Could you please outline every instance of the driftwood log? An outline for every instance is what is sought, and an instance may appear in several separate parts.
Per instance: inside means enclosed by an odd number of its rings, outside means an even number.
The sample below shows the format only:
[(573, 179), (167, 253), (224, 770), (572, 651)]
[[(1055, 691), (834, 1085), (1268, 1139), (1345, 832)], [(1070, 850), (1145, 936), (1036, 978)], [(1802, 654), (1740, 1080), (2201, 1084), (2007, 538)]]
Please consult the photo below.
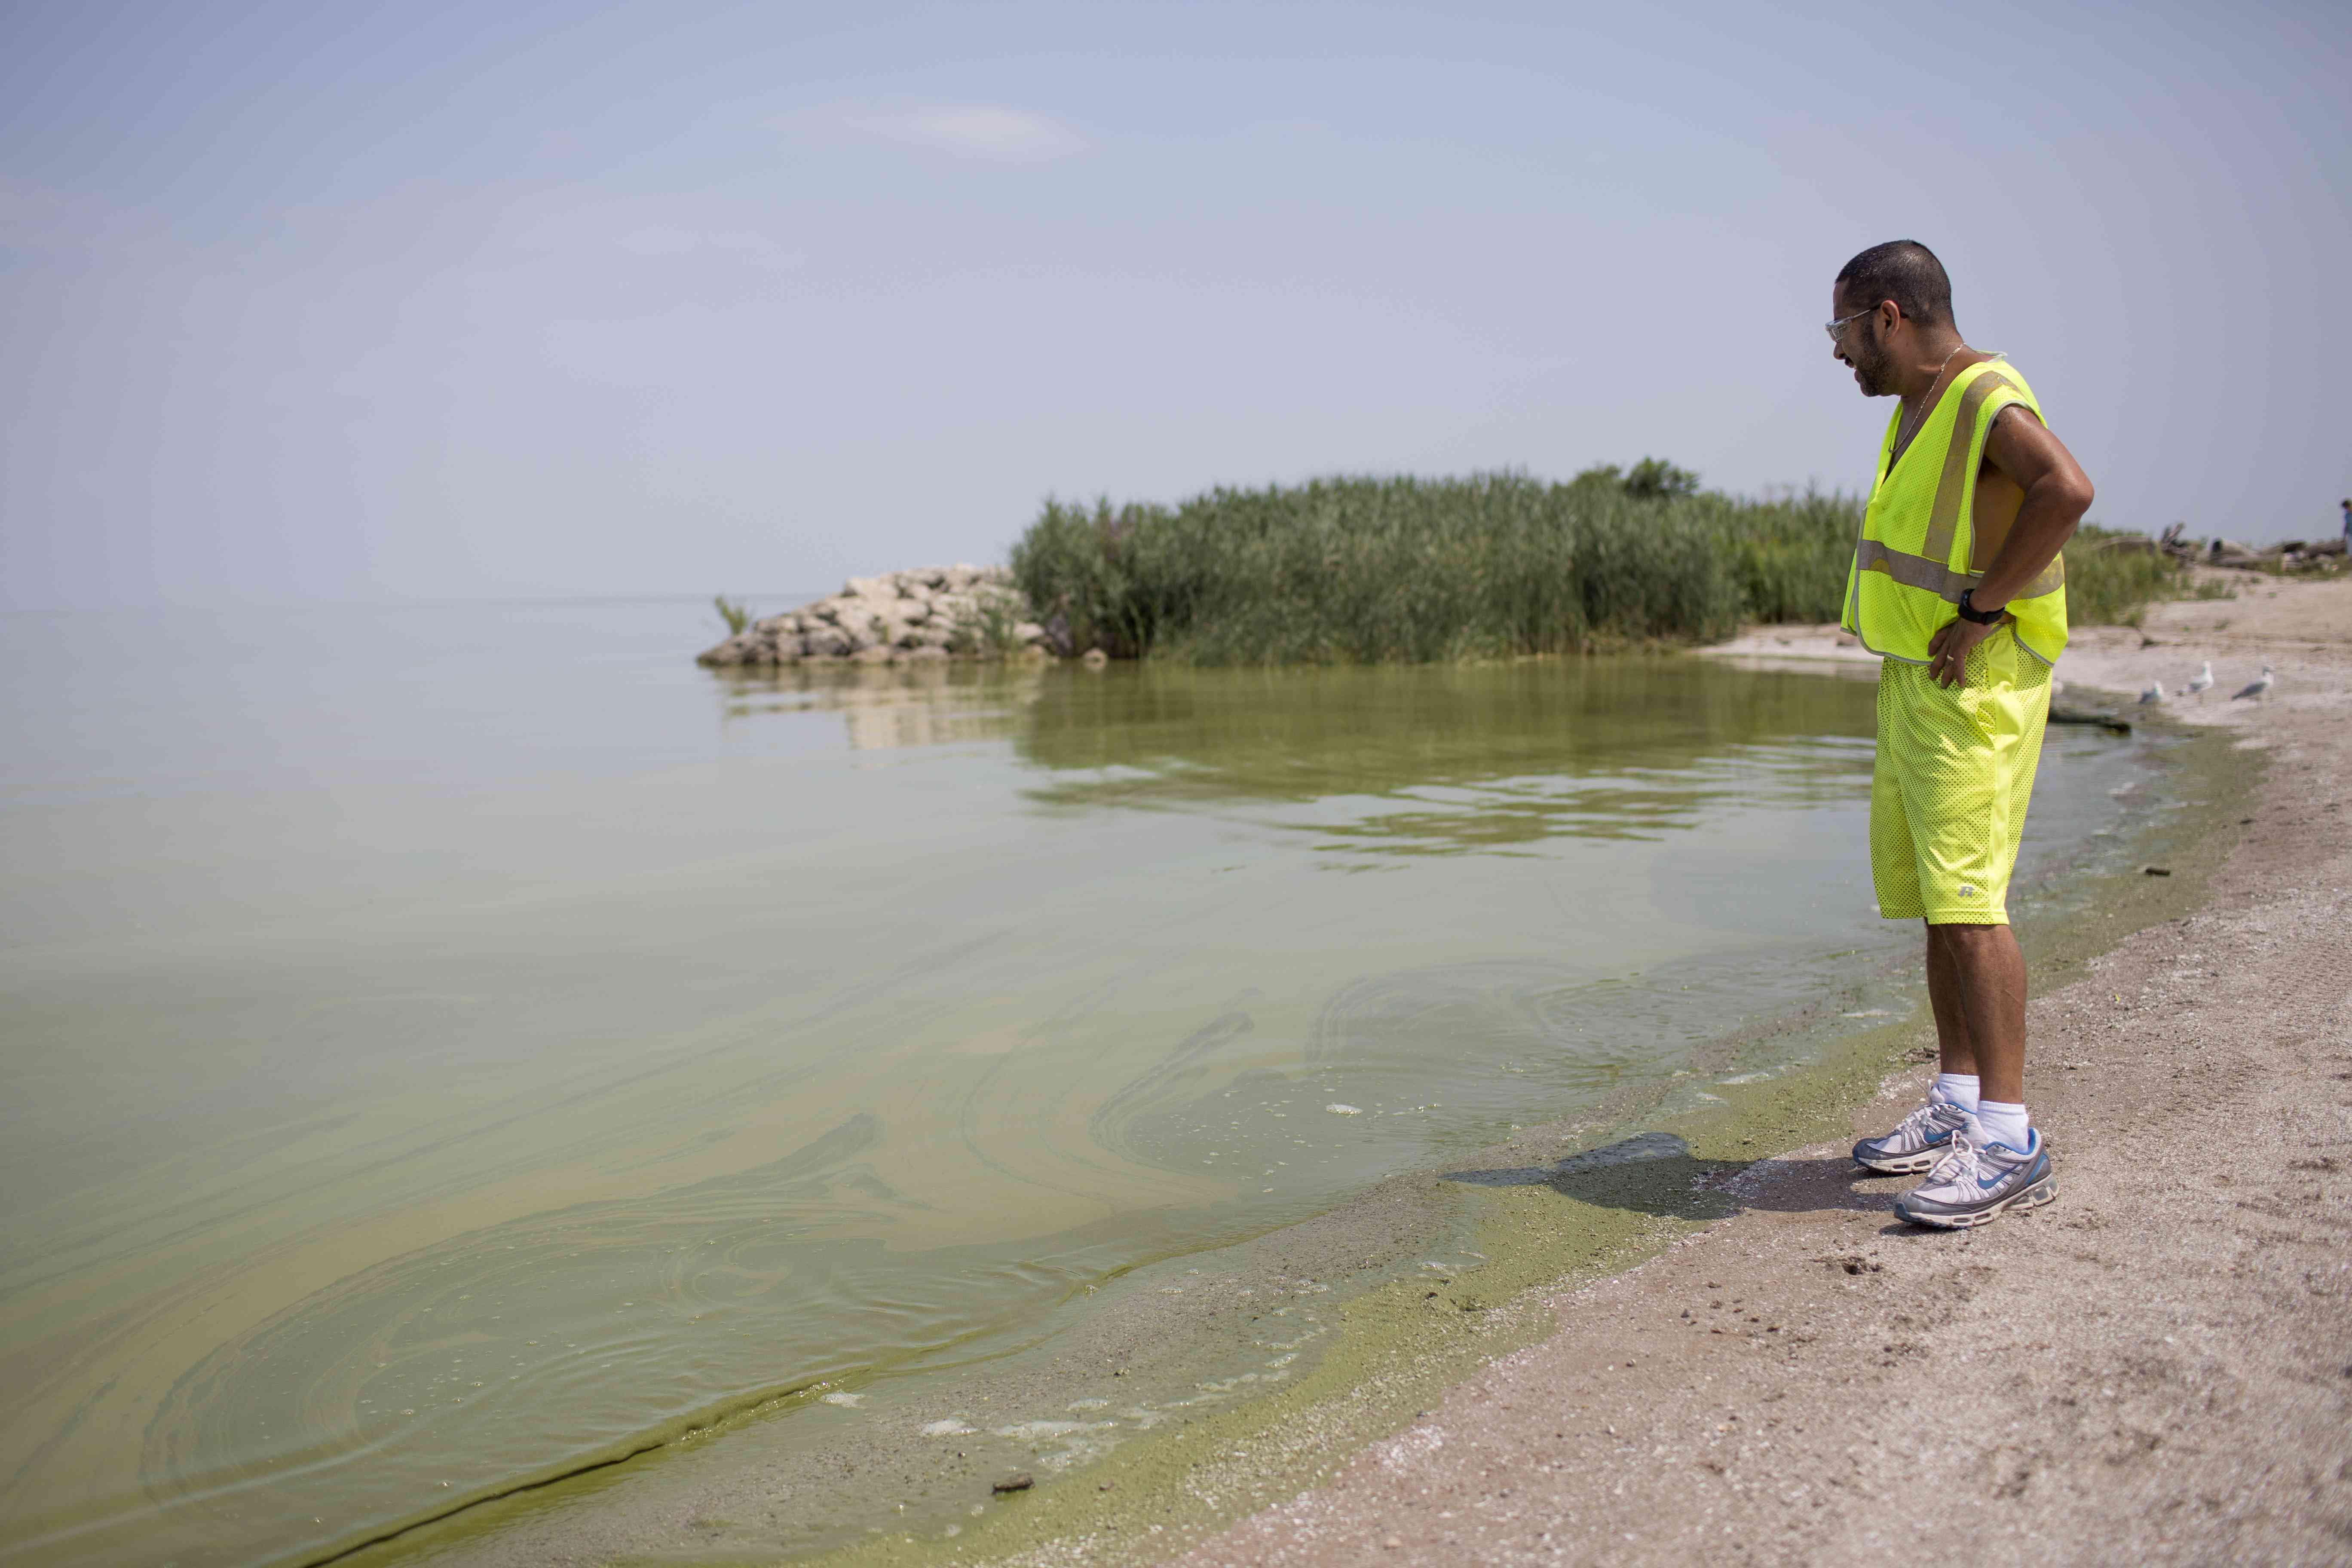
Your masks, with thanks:
[(2054, 723), (2098, 726), (2119, 735), (2132, 732), (2132, 723), (2116, 714), (2053, 704), (2048, 713), (2048, 722)]

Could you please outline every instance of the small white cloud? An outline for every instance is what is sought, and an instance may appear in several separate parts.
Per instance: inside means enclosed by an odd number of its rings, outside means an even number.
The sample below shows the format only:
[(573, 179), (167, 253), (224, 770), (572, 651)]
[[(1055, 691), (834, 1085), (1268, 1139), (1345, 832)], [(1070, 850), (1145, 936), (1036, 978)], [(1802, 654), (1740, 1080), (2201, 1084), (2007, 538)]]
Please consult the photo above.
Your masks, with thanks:
[(747, 256), (778, 268), (797, 268), (806, 262), (806, 251), (786, 248), (766, 236), (749, 231), (709, 231), (702, 236), (703, 242), (711, 248)]
[(974, 105), (934, 105), (851, 120), (854, 128), (897, 142), (929, 147), (960, 156), (1011, 163), (1038, 163), (1069, 156), (1087, 149), (1087, 140), (1073, 127), (1048, 115), (1002, 106)]
[(662, 256), (686, 254), (698, 248), (702, 243), (702, 236), (698, 232), (665, 226), (650, 226), (636, 230), (622, 237), (618, 242), (624, 249), (641, 256)]
[(767, 236), (747, 231), (698, 231), (655, 225), (635, 230), (620, 237), (617, 243), (623, 249), (642, 257), (676, 257), (705, 250), (727, 252), (777, 269), (791, 269), (805, 264), (806, 252), (786, 248)]

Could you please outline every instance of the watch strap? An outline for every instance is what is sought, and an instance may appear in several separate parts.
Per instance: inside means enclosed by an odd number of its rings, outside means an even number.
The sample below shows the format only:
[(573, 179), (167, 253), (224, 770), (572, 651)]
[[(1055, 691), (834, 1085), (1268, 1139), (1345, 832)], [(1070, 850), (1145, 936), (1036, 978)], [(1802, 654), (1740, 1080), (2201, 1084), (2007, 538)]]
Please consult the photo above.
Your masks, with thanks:
[(2005, 614), (2005, 610), (1981, 611), (1976, 608), (1973, 602), (1973, 588), (1963, 591), (1957, 606), (1959, 616), (1974, 624), (1988, 626), (1998, 623)]

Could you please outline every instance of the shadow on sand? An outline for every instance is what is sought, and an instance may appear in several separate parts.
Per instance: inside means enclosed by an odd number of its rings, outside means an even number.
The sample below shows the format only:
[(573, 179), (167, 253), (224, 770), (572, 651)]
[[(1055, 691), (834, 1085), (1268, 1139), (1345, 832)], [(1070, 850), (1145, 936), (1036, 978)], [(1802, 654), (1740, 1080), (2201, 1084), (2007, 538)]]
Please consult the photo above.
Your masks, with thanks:
[[(1543, 1186), (1584, 1204), (1691, 1220), (1722, 1219), (1745, 1211), (1795, 1213), (1841, 1210), (1889, 1216), (1895, 1194), (1912, 1180), (1872, 1176), (1843, 1158), (1773, 1158), (1752, 1162), (1714, 1161), (1695, 1158), (1683, 1138), (1651, 1131), (1544, 1165), (1444, 1173), (1443, 1179), (1484, 1186)], [(1864, 1180), (1885, 1185), (1886, 1191), (1864, 1190), (1856, 1184)]]

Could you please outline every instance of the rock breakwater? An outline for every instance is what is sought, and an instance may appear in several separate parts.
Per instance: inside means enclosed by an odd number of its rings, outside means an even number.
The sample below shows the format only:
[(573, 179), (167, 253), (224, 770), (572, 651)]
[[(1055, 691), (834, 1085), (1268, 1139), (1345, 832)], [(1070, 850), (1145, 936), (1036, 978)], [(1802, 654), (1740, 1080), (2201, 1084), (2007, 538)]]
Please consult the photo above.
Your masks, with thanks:
[(1059, 652), (1052, 630), (1032, 619), (1029, 607), (1004, 568), (959, 564), (850, 578), (840, 592), (793, 611), (759, 619), (698, 656), (698, 663), (712, 667), (761, 667), (806, 662), (890, 663), (1023, 655), (1044, 658)]

